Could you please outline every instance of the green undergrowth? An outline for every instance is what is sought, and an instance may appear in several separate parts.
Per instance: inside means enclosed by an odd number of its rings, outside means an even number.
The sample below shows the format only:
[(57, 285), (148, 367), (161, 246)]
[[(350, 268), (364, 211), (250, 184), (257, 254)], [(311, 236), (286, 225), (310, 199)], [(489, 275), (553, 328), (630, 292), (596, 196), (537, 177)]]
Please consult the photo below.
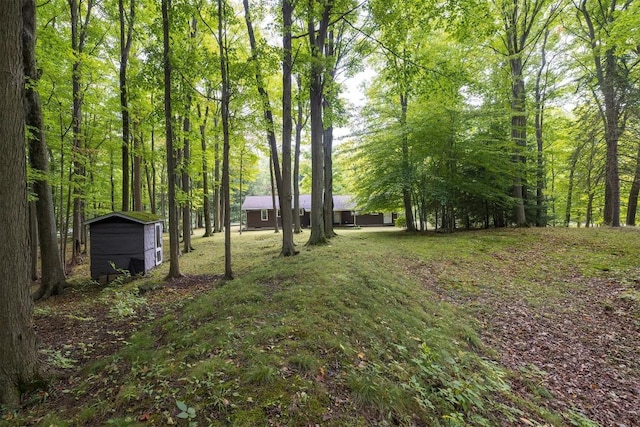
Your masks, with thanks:
[[(552, 274), (572, 259), (571, 269), (582, 274), (596, 274), (603, 269), (630, 269), (632, 262), (619, 254), (634, 252), (626, 232), (596, 231), (603, 234), (595, 238), (577, 230), (556, 230), (516, 230), (458, 233), (451, 235), (413, 235), (397, 231), (343, 230), (330, 244), (312, 248), (302, 246), (308, 235), (295, 236), (301, 251), (297, 257), (278, 258), (280, 235), (269, 232), (244, 233), (234, 237), (234, 281), (220, 282), (211, 290), (153, 321), (127, 339), (127, 345), (111, 357), (101, 359), (77, 374), (66, 392), (74, 395), (77, 405), (59, 408), (41, 419), (39, 425), (288, 425), (359, 426), (375, 425), (486, 426), (516, 423), (525, 416), (533, 424), (562, 418), (510, 393), (510, 375), (493, 360), (494, 352), (480, 341), (472, 311), (444, 302), (422, 283), (426, 269), (438, 283), (470, 298), (489, 287), (519, 287), (533, 281), (569, 286)], [(223, 268), (221, 236), (194, 239), (196, 251), (180, 258), (182, 271), (188, 275), (219, 274)], [(526, 260), (547, 249), (544, 266), (535, 268)], [(160, 282), (166, 268), (166, 264), (145, 281)], [(534, 304), (542, 297), (542, 288), (532, 287), (530, 298)], [(144, 302), (135, 299), (132, 310)], [(550, 250), (549, 239), (556, 239), (555, 245)], [(583, 245), (595, 248), (586, 254)]]

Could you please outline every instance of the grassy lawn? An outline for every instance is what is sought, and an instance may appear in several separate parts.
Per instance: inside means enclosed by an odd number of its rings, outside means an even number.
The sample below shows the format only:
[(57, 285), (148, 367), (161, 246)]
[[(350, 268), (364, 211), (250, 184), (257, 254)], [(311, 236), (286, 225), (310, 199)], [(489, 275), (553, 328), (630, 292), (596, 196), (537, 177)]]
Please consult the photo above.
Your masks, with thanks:
[(107, 286), (88, 283), (88, 266), (76, 270), (73, 287), (64, 296), (36, 304), (35, 315), (43, 359), (54, 376), (48, 389), (30, 393), (21, 413), (3, 413), (0, 425), (168, 425), (311, 426), (423, 425), (427, 426), (562, 425), (640, 425), (640, 367), (637, 355), (640, 350), (640, 232), (634, 229), (513, 229), (420, 235), (387, 229), (344, 229), (329, 245), (311, 248), (303, 246), (309, 232), (295, 237), (301, 254), (290, 258), (278, 258), (281, 235), (265, 231), (233, 234), (234, 281), (223, 282), (223, 236), (193, 238), (194, 252), (181, 256), (180, 265), (185, 277), (162, 285), (168, 262), (145, 278)]

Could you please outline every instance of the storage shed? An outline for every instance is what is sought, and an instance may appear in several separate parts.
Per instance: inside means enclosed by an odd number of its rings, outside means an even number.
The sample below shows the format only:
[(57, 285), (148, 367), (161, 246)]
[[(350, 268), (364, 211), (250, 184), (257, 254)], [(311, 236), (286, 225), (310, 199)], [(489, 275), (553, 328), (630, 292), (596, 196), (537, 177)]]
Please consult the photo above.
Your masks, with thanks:
[[(90, 238), (90, 269), (92, 279), (97, 279), (103, 276), (116, 275), (120, 269), (128, 270), (132, 275), (144, 273), (162, 263), (163, 257), (162, 220), (155, 215), (143, 212), (113, 212), (108, 214), (94, 218), (84, 223), (89, 226)], [(115, 264), (115, 270), (110, 264)]]

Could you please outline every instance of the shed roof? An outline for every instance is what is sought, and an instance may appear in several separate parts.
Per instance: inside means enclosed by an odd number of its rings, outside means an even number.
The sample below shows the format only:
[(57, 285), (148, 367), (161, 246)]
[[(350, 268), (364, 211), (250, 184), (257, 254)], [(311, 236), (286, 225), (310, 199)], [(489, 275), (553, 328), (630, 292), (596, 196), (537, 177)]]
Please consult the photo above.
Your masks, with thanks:
[[(272, 209), (273, 205), (272, 196), (268, 195), (266, 196), (246, 196), (246, 197), (242, 205), (242, 210), (249, 210)], [(356, 209), (355, 198), (349, 195), (333, 195), (334, 207), (334, 211), (348, 211)], [(307, 194), (301, 194), (299, 197), (300, 208), (307, 210), (311, 210), (311, 195)], [(276, 196), (276, 208), (279, 209), (279, 200)]]
[(117, 211), (93, 218), (89, 220), (85, 221), (85, 225), (100, 222), (107, 220), (111, 218), (121, 218), (129, 221), (138, 223), (143, 224), (149, 224), (163, 221), (162, 218), (154, 214), (146, 212), (138, 212), (140, 211), (127, 212)]

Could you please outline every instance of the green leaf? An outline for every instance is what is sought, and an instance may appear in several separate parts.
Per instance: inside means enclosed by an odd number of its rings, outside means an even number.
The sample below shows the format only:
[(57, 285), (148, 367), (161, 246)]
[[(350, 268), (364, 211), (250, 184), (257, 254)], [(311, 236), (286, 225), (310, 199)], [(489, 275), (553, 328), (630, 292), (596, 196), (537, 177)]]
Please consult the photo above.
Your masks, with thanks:
[(182, 401), (176, 401), (176, 404), (179, 409), (184, 412), (186, 412), (188, 409), (187, 405)]

